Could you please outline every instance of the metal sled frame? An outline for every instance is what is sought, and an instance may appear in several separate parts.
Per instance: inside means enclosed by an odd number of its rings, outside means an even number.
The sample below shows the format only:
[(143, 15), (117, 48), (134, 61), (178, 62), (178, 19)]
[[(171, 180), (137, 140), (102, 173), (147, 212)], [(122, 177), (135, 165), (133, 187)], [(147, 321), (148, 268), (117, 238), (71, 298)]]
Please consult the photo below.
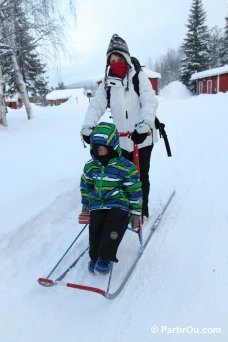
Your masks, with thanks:
[[(40, 285), (48, 287), (56, 285), (64, 286), (76, 289), (88, 291), (100, 294), (101, 295), (110, 300), (116, 298), (124, 287), (134, 270), (145, 249), (153, 234), (155, 230), (159, 225), (167, 209), (175, 194), (175, 191), (173, 191), (161, 212), (157, 217), (152, 226), (150, 233), (145, 242), (141, 247), (139, 253), (136, 258), (128, 272), (125, 276), (120, 285), (116, 291), (112, 293), (109, 292), (109, 289), (111, 281), (112, 273), (112, 269), (111, 269), (108, 282), (108, 286), (106, 291), (102, 289), (79, 284), (63, 282), (59, 279), (63, 279), (66, 274), (70, 269), (74, 267), (77, 262), (80, 258), (80, 257), (84, 255), (88, 248), (77, 258), (74, 262), (60, 277), (55, 280), (49, 279), (49, 277), (53, 271), (57, 266), (53, 269), (47, 278), (39, 278), (38, 281)], [(76, 239), (78, 238), (82, 231), (81, 231)], [(66, 254), (60, 259), (60, 262)], [(83, 229), (84, 230), (87, 225), (87, 223)], [(71, 248), (72, 244), (70, 247)], [(69, 248), (67, 251), (68, 252)]]

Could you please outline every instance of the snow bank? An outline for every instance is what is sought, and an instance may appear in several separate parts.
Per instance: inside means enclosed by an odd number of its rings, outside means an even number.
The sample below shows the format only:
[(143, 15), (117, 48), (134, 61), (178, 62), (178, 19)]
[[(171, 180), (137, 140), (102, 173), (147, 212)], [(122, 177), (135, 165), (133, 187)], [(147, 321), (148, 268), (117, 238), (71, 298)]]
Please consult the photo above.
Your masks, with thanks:
[(191, 93), (184, 84), (178, 81), (174, 81), (170, 83), (161, 90), (160, 89), (159, 96), (161, 97), (170, 100), (178, 99), (182, 99), (187, 98), (192, 95)]
[(79, 99), (81, 96), (83, 92), (83, 89), (61, 89), (59, 90), (54, 90), (47, 94), (46, 97), (47, 100), (53, 100), (64, 99), (68, 99), (72, 97)]
[(1, 214), (0, 219), (1, 233), (8, 233), (13, 231), (27, 220), (29, 216), (35, 215), (49, 204), (61, 193), (72, 187), (72, 183), (76, 175), (81, 173), (81, 165), (77, 162), (86, 158), (80, 157), (78, 151), (84, 151), (79, 132), (85, 111), (89, 101), (81, 92), (80, 102), (73, 97), (63, 104), (59, 106), (51, 107), (40, 107), (33, 105), (34, 118), (29, 121), (23, 107), (18, 110), (9, 109), (7, 116), (9, 128), (0, 131), (0, 145), (5, 147), (1, 149), (0, 160), (1, 169), (0, 192), (0, 210)]

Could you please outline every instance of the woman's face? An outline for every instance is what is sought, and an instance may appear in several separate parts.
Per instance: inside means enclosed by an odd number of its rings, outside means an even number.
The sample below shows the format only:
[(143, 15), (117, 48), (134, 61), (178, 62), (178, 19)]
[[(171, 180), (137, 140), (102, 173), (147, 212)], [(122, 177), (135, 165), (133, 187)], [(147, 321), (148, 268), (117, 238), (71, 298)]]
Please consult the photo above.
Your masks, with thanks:
[(125, 61), (125, 59), (122, 55), (116, 54), (112, 54), (110, 58), (110, 63), (117, 62)]

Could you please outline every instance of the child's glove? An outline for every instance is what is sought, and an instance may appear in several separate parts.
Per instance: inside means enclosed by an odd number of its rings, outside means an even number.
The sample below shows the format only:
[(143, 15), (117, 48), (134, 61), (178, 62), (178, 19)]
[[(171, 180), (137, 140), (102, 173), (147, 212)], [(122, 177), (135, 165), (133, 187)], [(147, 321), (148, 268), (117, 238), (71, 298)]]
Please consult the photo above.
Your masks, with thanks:
[(82, 136), (84, 141), (88, 144), (90, 144), (90, 134), (89, 136), (83, 135)]
[(84, 141), (88, 144), (90, 144), (90, 137), (93, 130), (94, 129), (88, 126), (86, 126), (82, 128), (81, 133), (82, 136)]
[(82, 208), (82, 212), (89, 212), (89, 208), (88, 205), (84, 204), (83, 204)]
[(138, 225), (139, 225), (140, 215), (132, 214), (130, 214), (129, 219), (129, 224), (131, 224), (131, 226), (133, 229), (137, 229)]

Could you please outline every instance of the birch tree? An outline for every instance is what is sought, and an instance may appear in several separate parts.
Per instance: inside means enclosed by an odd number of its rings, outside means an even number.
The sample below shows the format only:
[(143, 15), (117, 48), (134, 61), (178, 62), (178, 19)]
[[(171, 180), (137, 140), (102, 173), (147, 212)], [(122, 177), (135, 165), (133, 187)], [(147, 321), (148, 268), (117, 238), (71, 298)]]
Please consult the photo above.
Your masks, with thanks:
[(15, 23), (20, 15), (20, 13), (24, 13), (27, 25), (27, 29), (33, 34), (36, 43), (46, 43), (56, 48), (57, 47), (63, 46), (61, 39), (63, 37), (62, 33), (64, 29), (64, 24), (63, 26), (64, 17), (58, 9), (57, 4), (58, 0), (0, 0), (0, 17), (3, 42), (10, 46), (10, 57), (15, 76), (15, 83), (20, 94), (27, 113), (28, 119), (32, 119), (32, 108), (29, 99), (25, 83), (19, 65), (17, 57), (17, 44)]
[(3, 127), (8, 127), (8, 125), (6, 117), (6, 107), (4, 99), (4, 84), (2, 74), (1, 64), (0, 66), (0, 125), (5, 126)]
[[(9, 48), (9, 47), (2, 43), (2, 39), (1, 32), (0, 30), (0, 125), (5, 126), (3, 127), (8, 127), (8, 125), (6, 115), (7, 110), (6, 107), (5, 103), (4, 84), (3, 76), (2, 74), (1, 61), (4, 57), (4, 55), (8, 52)], [(2, 8), (4, 1), (2, 0), (0, 0), (0, 8)]]
[(20, 3), (16, 1), (5, 1), (0, 8), (0, 17), (2, 24), (2, 34), (4, 42), (10, 47), (9, 51), (12, 65), (15, 75), (15, 82), (17, 86), (18, 90), (20, 94), (27, 113), (28, 119), (32, 119), (32, 108), (30, 103), (28, 94), (25, 83), (22, 76), (18, 63), (17, 58), (17, 53), (16, 34), (15, 23), (17, 19), (16, 6), (20, 6)]
[(10, 53), (11, 57), (12, 66), (14, 70), (15, 76), (15, 82), (17, 86), (18, 90), (20, 94), (27, 113), (28, 119), (32, 119), (32, 108), (30, 103), (28, 94), (25, 83), (22, 76), (18, 63), (17, 58), (17, 50), (15, 30), (15, 22), (17, 19), (13, 6), (12, 5), (9, 9), (9, 16), (7, 21), (4, 19), (2, 22), (3, 30), (4, 28), (5, 39), (11, 49)]

